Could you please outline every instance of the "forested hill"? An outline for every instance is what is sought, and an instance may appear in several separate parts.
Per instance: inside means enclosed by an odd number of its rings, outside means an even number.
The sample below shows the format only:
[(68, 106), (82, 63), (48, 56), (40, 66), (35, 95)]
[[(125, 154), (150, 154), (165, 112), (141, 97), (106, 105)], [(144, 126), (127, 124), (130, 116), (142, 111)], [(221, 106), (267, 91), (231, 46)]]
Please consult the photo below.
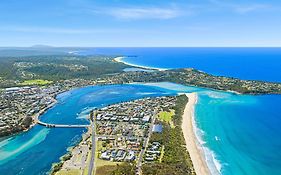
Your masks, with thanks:
[(11, 82), (33, 79), (44, 79), (53, 81), (66, 79), (81, 78), (85, 79), (98, 77), (105, 74), (112, 74), (122, 72), (123, 68), (131, 67), (124, 64), (113, 61), (112, 62), (113, 56), (85, 56), (63, 55), (49, 55), (45, 56), (38, 56), (16, 57), (0, 57), (0, 77), (1, 87), (7, 87), (14, 83)]
[(162, 71), (151, 71), (125, 72), (122, 69), (132, 67), (125, 64), (114, 61), (114, 56), (86, 56), (64, 55), (53, 55), (51, 56), (40, 56), (18, 57), (4, 57), (0, 58), (0, 88), (25, 85), (42, 85), (61, 80), (81, 79), (88, 80), (87, 85), (100, 83), (109, 84), (119, 84), (135, 82), (160, 82), (167, 81), (187, 85), (210, 88), (219, 90), (230, 91), (235, 91), (244, 94), (281, 94), (281, 83), (275, 83), (259, 81), (246, 80), (242, 80), (235, 78), (220, 76), (216, 76), (196, 70), (191, 68), (187, 69), (178, 69)]

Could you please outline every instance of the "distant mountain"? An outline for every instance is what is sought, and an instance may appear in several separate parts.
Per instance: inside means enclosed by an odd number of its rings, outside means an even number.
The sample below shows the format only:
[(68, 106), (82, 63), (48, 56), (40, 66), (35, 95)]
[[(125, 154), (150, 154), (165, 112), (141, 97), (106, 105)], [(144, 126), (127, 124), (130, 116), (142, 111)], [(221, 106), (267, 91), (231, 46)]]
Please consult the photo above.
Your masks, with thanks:
[(39, 45), (35, 45), (37, 46), (27, 47), (14, 47), (0, 48), (0, 57), (13, 57), (30, 56), (49, 55), (67, 55), (69, 51), (68, 49), (62, 49), (49, 46)]
[(53, 48), (53, 46), (45, 45), (37, 44), (39, 45), (34, 45), (30, 47), (33, 48), (49, 48), (47, 49), (52, 48)]

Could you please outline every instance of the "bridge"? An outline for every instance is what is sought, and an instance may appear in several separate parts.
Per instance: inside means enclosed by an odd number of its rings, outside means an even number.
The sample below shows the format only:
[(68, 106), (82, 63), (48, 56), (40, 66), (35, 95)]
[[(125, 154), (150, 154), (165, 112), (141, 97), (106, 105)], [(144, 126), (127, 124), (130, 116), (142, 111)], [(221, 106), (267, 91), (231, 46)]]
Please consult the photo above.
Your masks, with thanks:
[(39, 120), (40, 115), (44, 113), (47, 109), (51, 108), (56, 102), (55, 100), (54, 102), (44, 109), (41, 110), (41, 112), (40, 110), (38, 114), (33, 117), (35, 118), (33, 118), (36, 123), (43, 126), (50, 128), (85, 128), (91, 126), (89, 125), (78, 125), (68, 124), (70, 125), (66, 124), (58, 124), (46, 123)]
[(40, 125), (50, 128), (83, 128), (91, 126), (89, 125), (76, 125), (68, 124), (70, 125), (64, 124), (52, 124), (43, 122), (39, 120), (37, 120), (37, 123)]

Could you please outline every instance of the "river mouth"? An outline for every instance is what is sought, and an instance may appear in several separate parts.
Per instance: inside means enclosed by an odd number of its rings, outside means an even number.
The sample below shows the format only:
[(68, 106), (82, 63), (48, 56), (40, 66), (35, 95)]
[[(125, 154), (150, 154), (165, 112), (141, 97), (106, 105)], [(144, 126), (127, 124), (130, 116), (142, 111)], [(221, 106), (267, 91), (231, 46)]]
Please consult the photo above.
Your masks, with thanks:
[[(80, 141), (83, 133), (88, 130), (85, 128), (48, 128), (38, 125), (36, 125), (28, 131), (8, 138), (3, 139), (0, 143), (0, 174), (26, 174), (30, 175), (34, 174), (46, 174), (51, 168), (52, 164), (59, 161), (59, 158), (67, 152), (67, 148), (76, 144)], [(92, 108), (100, 108), (104, 106), (124, 101), (128, 101), (148, 97), (164, 96), (177, 94), (173, 91), (170, 91), (166, 89), (144, 85), (131, 85), (117, 85), (95, 86), (91, 86), (72, 90), (58, 95), (57, 98), (58, 103), (39, 117), (42, 122), (59, 124), (74, 125), (85, 125), (89, 124), (87, 117)]]
[[(269, 174), (280, 174), (281, 170), (279, 148), (281, 131), (279, 127), (281, 124), (281, 110), (278, 105), (281, 103), (281, 95), (265, 95), (261, 96), (239, 95), (228, 92), (217, 91), (194, 87), (190, 87), (167, 82), (160, 83), (132, 84), (97, 86), (91, 86), (72, 90), (58, 95), (57, 97), (58, 103), (43, 114), (40, 118), (43, 122), (62, 124), (88, 124), (87, 116), (92, 108), (100, 108), (107, 105), (148, 97), (176, 95), (182, 93), (197, 92), (198, 96), (198, 102), (195, 108), (195, 120), (197, 135), (201, 145), (205, 148), (205, 157), (210, 169), (220, 169), (221, 174), (225, 175), (236, 174), (243, 174), (243, 172), (247, 172), (264, 175)], [(28, 131), (5, 139), (0, 142), (0, 174), (25, 174), (30, 175), (41, 174), (45, 174), (49, 172), (53, 163), (58, 162), (60, 157), (64, 155), (69, 147), (77, 144), (80, 140), (83, 133), (86, 132), (86, 128), (47, 128), (37, 125)]]

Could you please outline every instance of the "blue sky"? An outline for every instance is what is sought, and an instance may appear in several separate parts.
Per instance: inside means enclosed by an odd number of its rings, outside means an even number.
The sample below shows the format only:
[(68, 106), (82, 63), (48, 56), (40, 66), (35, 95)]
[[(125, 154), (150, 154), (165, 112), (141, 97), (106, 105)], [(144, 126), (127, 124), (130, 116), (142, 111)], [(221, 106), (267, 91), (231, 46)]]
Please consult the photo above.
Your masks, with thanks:
[(204, 46), (212, 47), (221, 46), (281, 46), (281, 0), (275, 0), (173, 0), (95, 0), (4, 0), (0, 2), (0, 46), (29, 46), (38, 44), (42, 44), (56, 46), (109, 46), (117, 47), (128, 46), (133, 47), (166, 46), (193, 46), (191, 47)]

